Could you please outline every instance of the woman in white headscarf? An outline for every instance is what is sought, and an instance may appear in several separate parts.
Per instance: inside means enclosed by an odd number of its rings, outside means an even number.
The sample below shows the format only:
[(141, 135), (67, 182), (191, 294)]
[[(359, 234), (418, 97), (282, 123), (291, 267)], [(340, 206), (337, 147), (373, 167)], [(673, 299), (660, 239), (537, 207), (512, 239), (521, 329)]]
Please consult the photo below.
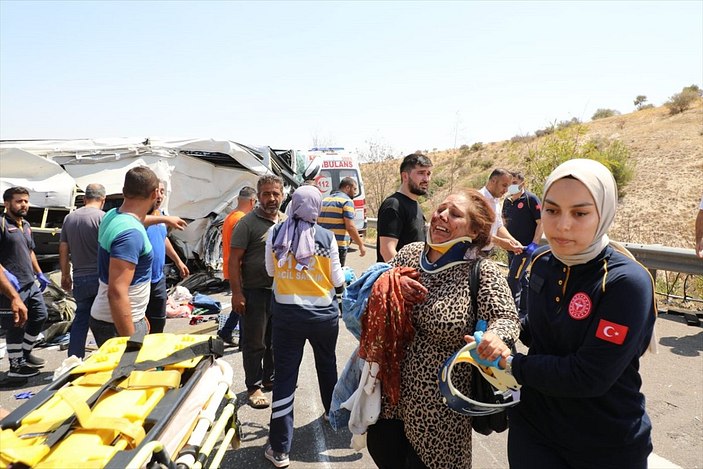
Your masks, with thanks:
[(565, 162), (555, 169), (546, 181), (542, 209), (542, 224), (550, 248), (537, 250), (531, 267), (528, 295), (528, 311), (521, 338), (529, 347), (528, 355), (518, 354), (501, 359), (500, 366), (510, 371), (522, 386), (520, 404), (511, 410), (508, 443), (508, 455), (511, 468), (646, 468), (648, 456), (652, 449), (650, 420), (645, 410), (645, 399), (640, 389), (639, 358), (646, 351), (652, 337), (656, 313), (652, 278), (647, 270), (608, 238), (607, 232), (613, 221), (617, 205), (617, 188), (613, 176), (605, 166), (593, 160), (576, 159)]
[(337, 380), (336, 351), (339, 312), (334, 289), (344, 284), (344, 274), (339, 259), (337, 244), (333, 233), (317, 224), (322, 198), (318, 188), (307, 184), (296, 189), (288, 208), (288, 220), (271, 228), (267, 237), (265, 259), (267, 272), (273, 279), (272, 322), (272, 340), (275, 368), (269, 439), (264, 455), (275, 467), (287, 467), (293, 434), (293, 414), (295, 391), (305, 343), (310, 343), (314, 353), (319, 387), (325, 416), (329, 411), (334, 387)]

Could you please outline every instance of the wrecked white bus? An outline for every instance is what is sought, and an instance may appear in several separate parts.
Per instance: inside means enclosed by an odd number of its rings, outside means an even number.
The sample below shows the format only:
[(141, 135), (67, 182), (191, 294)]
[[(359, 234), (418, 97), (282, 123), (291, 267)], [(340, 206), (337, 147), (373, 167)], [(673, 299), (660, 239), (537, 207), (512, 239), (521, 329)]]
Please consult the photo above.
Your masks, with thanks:
[(28, 218), (33, 228), (38, 258), (50, 265), (57, 263), (60, 231), (64, 216), (82, 204), (82, 193), (87, 184), (95, 182), (105, 186), (108, 195), (105, 210), (121, 203), (124, 174), (133, 166), (148, 165), (165, 182), (167, 194), (163, 206), (167, 213), (186, 219), (189, 223), (185, 230), (171, 233), (171, 240), (184, 257), (201, 263), (204, 268), (216, 272), (221, 271), (221, 227), (223, 218), (234, 208), (239, 190), (246, 185), (256, 187), (256, 181), (262, 174), (275, 173), (283, 178), (286, 192), (297, 186), (294, 151), (274, 150), (269, 147), (250, 147), (228, 140), (199, 139), (166, 140), (158, 139), (113, 138), (109, 139), (47, 140), (0, 140), (0, 193), (12, 186), (20, 185), (29, 188), (31, 206)]

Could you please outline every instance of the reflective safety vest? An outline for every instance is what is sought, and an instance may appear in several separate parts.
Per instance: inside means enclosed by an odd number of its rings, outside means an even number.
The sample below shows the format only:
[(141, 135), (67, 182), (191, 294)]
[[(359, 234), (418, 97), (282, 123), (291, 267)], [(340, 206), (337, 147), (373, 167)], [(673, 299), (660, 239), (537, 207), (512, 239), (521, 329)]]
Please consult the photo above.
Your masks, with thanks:
[[(332, 282), (332, 264), (330, 253), (333, 236), (332, 232), (317, 225), (315, 229), (315, 254), (311, 260), (308, 268), (304, 268), (297, 262), (292, 253), (288, 253), (286, 261), (281, 267), (278, 262), (274, 253), (274, 273), (273, 290), (276, 302), (287, 305), (294, 305), (302, 307), (326, 307), (332, 305), (335, 294)], [(274, 228), (273, 237), (274, 241), (281, 226)]]

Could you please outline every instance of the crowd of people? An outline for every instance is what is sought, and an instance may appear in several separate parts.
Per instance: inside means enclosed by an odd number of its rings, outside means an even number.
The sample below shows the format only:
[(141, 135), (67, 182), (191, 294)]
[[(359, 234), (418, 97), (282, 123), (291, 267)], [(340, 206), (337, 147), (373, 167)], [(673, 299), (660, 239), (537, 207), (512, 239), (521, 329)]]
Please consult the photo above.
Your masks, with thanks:
[[(182, 230), (187, 224), (182, 218), (164, 215), (159, 209), (164, 197), (165, 184), (148, 167), (137, 167), (126, 172), (123, 190), (124, 201), (121, 206), (104, 213), (105, 189), (100, 183), (90, 184), (85, 189), (83, 206), (66, 216), (60, 236), (59, 255), (62, 288), (74, 295), (76, 309), (69, 336), (68, 355), (84, 358), (88, 329), (92, 331), (98, 347), (111, 337), (130, 336), (136, 332), (162, 332), (165, 324), (166, 290), (163, 269), (166, 254), (175, 262), (182, 276), (189, 275), (188, 269), (168, 241), (166, 225)], [(3, 193), (5, 209), (0, 221), (0, 264), (4, 273), (14, 281), (14, 291), (26, 307), (26, 316), (12, 306), (14, 317), (3, 316), (2, 325), (5, 330), (10, 367), (6, 377), (21, 380), (38, 375), (46, 361), (31, 352), (48, 315), (42, 293), (50, 282), (41, 269), (34, 252), (35, 246), (27, 216), (29, 208), (29, 190), (23, 187), (11, 187)], [(5, 303), (12, 300), (12, 295), (4, 294), (0, 302)]]
[[(382, 363), (378, 377), (384, 389), (377, 421), (366, 430), (368, 450), (378, 468), (421, 468), (472, 467), (472, 417), (453, 412), (444, 402), (437, 386), (437, 372), (445, 360), (465, 344), (477, 341), (476, 359), (511, 374), (521, 386), (520, 403), (509, 410), (508, 456), (511, 468), (624, 467), (645, 468), (652, 448), (650, 420), (646, 413), (638, 360), (653, 343), (656, 312), (651, 274), (620, 245), (607, 237), (618, 205), (617, 185), (608, 168), (592, 160), (572, 159), (558, 166), (545, 181), (542, 200), (527, 189), (524, 175), (496, 167), (480, 190), (462, 189), (449, 194), (433, 211), (428, 224), (418, 201), (428, 193), (433, 165), (429, 157), (415, 152), (401, 160), (399, 189), (383, 201), (378, 212), (377, 264), (387, 269), (374, 282), (361, 335), (361, 354), (370, 361), (393, 348), (393, 363)], [(353, 223), (353, 198), (358, 189), (357, 181), (344, 177), (337, 190), (324, 200), (315, 185), (303, 185), (294, 191), (285, 214), (281, 212), (285, 186), (278, 176), (267, 175), (239, 192), (237, 206), (223, 223), (224, 275), (231, 287), (232, 314), (217, 334), (228, 345), (239, 345), (249, 406), (271, 412), (265, 456), (275, 467), (287, 467), (293, 439), (295, 392), (305, 343), (312, 345), (325, 420), (331, 409), (333, 391), (338, 381), (336, 351), (340, 313), (336, 298), (345, 283), (344, 265), (350, 242), (357, 244), (362, 257), (367, 250)], [(83, 358), (89, 328), (99, 346), (111, 337), (161, 332), (165, 322), (164, 262), (168, 255), (184, 278), (190, 272), (167, 239), (167, 226), (182, 230), (186, 221), (160, 211), (166, 187), (148, 167), (137, 167), (126, 172), (121, 206), (104, 213), (105, 189), (99, 183), (86, 186), (84, 206), (66, 217), (60, 239), (61, 286), (74, 294), (77, 306), (67, 353)], [(0, 219), (0, 304), (13, 313), (2, 317), (12, 378), (32, 378), (45, 363), (31, 351), (47, 315), (41, 292), (48, 282), (37, 261), (30, 228), (25, 219), (29, 206), (29, 190), (15, 186), (4, 193), (5, 212)], [(470, 270), (481, 259), (476, 309), (471, 300)], [(696, 254), (703, 258), (703, 199), (696, 223)], [(509, 252), (507, 277), (490, 257), (497, 247)], [(454, 385), (469, 392), (472, 374), (465, 370), (455, 372)], [(479, 321), (486, 322), (485, 333), (473, 335)], [(514, 345), (519, 340), (529, 349), (519, 354)]]
[[(419, 279), (407, 277), (401, 284), (415, 331), (400, 365), (400, 400), (393, 405), (384, 399), (379, 422), (368, 427), (368, 449), (378, 467), (471, 467), (471, 417), (452, 413), (444, 405), (435, 381), (437, 370), (457, 346), (460, 337), (471, 343), (476, 320), (485, 319), (489, 325), (477, 348), (478, 358), (511, 374), (522, 387), (520, 403), (509, 410), (508, 458), (512, 468), (646, 467), (651, 445), (651, 425), (640, 389), (639, 360), (651, 343), (656, 315), (653, 281), (648, 271), (621, 246), (606, 235), (614, 218), (618, 200), (616, 182), (608, 169), (596, 161), (575, 159), (558, 166), (546, 180), (542, 202), (525, 190), (524, 177), (518, 173), (495, 168), (485, 186), (476, 193), (463, 191), (449, 196), (435, 210), (427, 233), (382, 259), (393, 265), (409, 266), (420, 272)], [(508, 280), (489, 261), (481, 264), (478, 311), (472, 311), (467, 294), (468, 268), (479, 256), (489, 256), (494, 244), (511, 253)], [(379, 240), (394, 233), (379, 211)], [(401, 191), (410, 183), (412, 169), (401, 167)], [(456, 385), (470, 389), (470, 375), (455, 376)], [(528, 348), (527, 354), (516, 353), (512, 347), (518, 337)], [(543, 233), (548, 245), (538, 247)]]

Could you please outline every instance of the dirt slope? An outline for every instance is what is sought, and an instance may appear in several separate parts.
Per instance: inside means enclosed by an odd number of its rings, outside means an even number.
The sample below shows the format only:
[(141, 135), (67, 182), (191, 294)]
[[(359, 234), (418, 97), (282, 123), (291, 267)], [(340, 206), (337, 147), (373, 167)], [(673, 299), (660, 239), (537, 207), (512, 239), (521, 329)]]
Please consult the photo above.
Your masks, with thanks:
[(694, 220), (703, 191), (703, 108), (700, 104), (696, 107), (679, 115), (670, 116), (666, 108), (649, 109), (622, 116), (600, 120), (589, 125), (590, 134), (620, 139), (630, 148), (635, 167), (635, 174), (627, 189), (627, 194), (621, 202), (612, 234), (614, 238), (628, 242), (637, 242), (645, 244), (662, 244), (667, 246), (693, 248)]
[[(603, 137), (620, 140), (629, 148), (635, 174), (621, 202), (611, 234), (612, 238), (620, 241), (647, 244), (660, 244), (674, 247), (693, 248), (694, 221), (703, 192), (703, 99), (699, 101), (695, 106), (681, 114), (671, 116), (665, 107), (653, 108), (586, 123), (587, 131), (584, 141), (592, 137)], [(427, 215), (449, 191), (451, 187), (480, 187), (488, 171), (500, 165), (509, 169), (525, 169), (510, 157), (510, 141), (485, 144), (483, 150), (471, 154), (470, 159), (479, 159), (483, 165), (472, 166), (468, 160), (452, 165), (452, 160), (459, 154), (457, 150), (431, 152), (430, 156), (435, 164), (431, 197), (422, 203)], [(366, 164), (362, 166), (365, 179), (380, 167), (373, 164)], [(394, 175), (384, 171), (387, 177), (396, 177), (399, 160), (391, 166)], [(367, 189), (367, 197), (373, 201), (377, 196)], [(544, 181), (530, 181), (534, 188)], [(390, 194), (380, 194), (381, 200)], [(391, 192), (397, 187), (397, 181), (392, 187)]]

